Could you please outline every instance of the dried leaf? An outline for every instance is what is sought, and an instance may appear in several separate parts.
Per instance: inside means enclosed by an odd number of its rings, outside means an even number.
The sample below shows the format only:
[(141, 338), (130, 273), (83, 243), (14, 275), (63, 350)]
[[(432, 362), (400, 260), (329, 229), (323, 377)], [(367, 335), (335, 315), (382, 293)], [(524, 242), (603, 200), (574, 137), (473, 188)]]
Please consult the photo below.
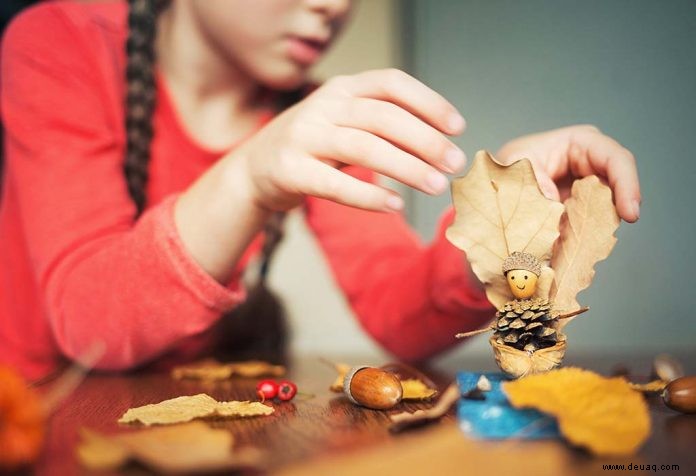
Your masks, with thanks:
[(401, 380), (402, 389), (403, 391), (402, 396), (402, 400), (426, 400), (431, 398), (437, 394), (437, 390), (429, 387), (423, 382), (417, 379), (408, 379), (406, 380)]
[(431, 408), (424, 410), (417, 410), (412, 413), (408, 412), (404, 412), (392, 415), (389, 417), (392, 423), (389, 429), (393, 432), (397, 432), (410, 427), (419, 426), (438, 419), (445, 415), (454, 404), (459, 400), (461, 393), (457, 384), (453, 383), (446, 389), (438, 400)]
[(515, 381), (503, 383), (503, 390), (514, 407), (521, 408), (534, 408), (556, 417), (561, 431), (567, 440), (576, 445), (584, 447), (598, 455), (622, 455), (635, 453), (650, 434), (650, 418), (646, 404), (641, 395), (633, 390), (625, 379), (620, 377), (606, 378), (589, 371), (576, 368), (564, 368), (521, 378)]
[(225, 380), (235, 375), (244, 377), (281, 376), (285, 374), (285, 367), (279, 365), (275, 365), (262, 361), (252, 361), (221, 363), (212, 359), (208, 359), (196, 363), (175, 367), (171, 373), (172, 377), (177, 380), (184, 379), (195, 379), (211, 381), (221, 380)]
[(668, 383), (668, 382), (661, 380), (654, 380), (649, 382), (640, 384), (638, 383), (628, 382), (631, 388), (636, 391), (647, 393), (660, 392), (664, 390)]
[(114, 470), (131, 460), (136, 460), (159, 472), (174, 472), (209, 471), (227, 469), (257, 467), (260, 462), (260, 454), (254, 450), (239, 450), (232, 453), (233, 437), (228, 431), (221, 429), (212, 429), (199, 421), (186, 424), (160, 428), (148, 429), (130, 433), (107, 436), (85, 429), (81, 430), (81, 441), (77, 448), (77, 456), (82, 464), (92, 470)]
[(246, 377), (253, 378), (265, 376), (273, 376), (278, 377), (283, 376), (286, 372), (285, 366), (275, 365), (262, 361), (246, 361), (244, 362), (239, 362), (226, 364), (231, 367), (233, 375), (238, 375), (242, 377)]
[(334, 392), (341, 393), (343, 392), (343, 385), (345, 377), (350, 370), (351, 366), (347, 364), (341, 363), (333, 364), (338, 374), (336, 378), (330, 387), (330, 390)]
[(238, 416), (243, 417), (273, 414), (274, 409), (259, 402), (238, 401), (224, 402), (219, 402), (204, 393), (192, 396), (184, 396), (175, 398), (158, 403), (130, 409), (117, 421), (121, 423), (130, 423), (139, 422), (147, 426), (155, 424), (171, 424), (187, 422), (197, 418), (202, 418), (219, 416), (223, 417)]
[[(463, 177), (454, 180), (452, 185), (453, 201), (456, 212), (455, 222), (447, 229), (446, 236), (455, 246), (465, 251), (474, 272), (486, 288), (487, 298), (498, 308), (513, 297), (502, 273), (502, 261), (514, 251), (523, 251), (533, 254), (543, 263), (550, 259), (554, 241), (559, 236), (558, 225), (563, 209), (562, 204), (544, 197), (537, 183), (530, 160), (524, 159), (507, 166), (500, 165), (485, 151), (479, 151), (469, 172)], [(554, 272), (549, 269), (546, 274)]]
[[(575, 297), (578, 293), (590, 285), (595, 273), (594, 264), (608, 257), (616, 241), (613, 235), (619, 225), (619, 218), (614, 207), (610, 188), (600, 182), (596, 176), (590, 176), (574, 182), (570, 198), (565, 203), (566, 212), (561, 222), (561, 237), (556, 245), (551, 265), (555, 272), (555, 277), (550, 296), (555, 304), (555, 308), (565, 312), (574, 310), (580, 307)], [(571, 319), (559, 323), (559, 328), (565, 326)]]

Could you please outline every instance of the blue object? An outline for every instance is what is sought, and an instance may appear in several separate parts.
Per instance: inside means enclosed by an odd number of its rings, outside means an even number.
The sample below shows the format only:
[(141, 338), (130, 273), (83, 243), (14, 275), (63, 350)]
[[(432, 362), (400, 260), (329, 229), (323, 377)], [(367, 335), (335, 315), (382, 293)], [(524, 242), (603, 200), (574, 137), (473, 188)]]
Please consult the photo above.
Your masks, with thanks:
[(500, 439), (513, 438), (528, 439), (559, 438), (560, 434), (555, 419), (534, 409), (517, 409), (511, 406), (501, 388), (501, 383), (511, 379), (500, 373), (458, 372), (457, 381), (462, 395), (476, 388), (479, 378), (483, 375), (488, 379), (491, 385), (491, 391), (484, 392), (485, 400), (476, 400), (463, 398), (459, 400), (457, 409), (460, 427), (466, 434), (475, 438), (488, 439)]

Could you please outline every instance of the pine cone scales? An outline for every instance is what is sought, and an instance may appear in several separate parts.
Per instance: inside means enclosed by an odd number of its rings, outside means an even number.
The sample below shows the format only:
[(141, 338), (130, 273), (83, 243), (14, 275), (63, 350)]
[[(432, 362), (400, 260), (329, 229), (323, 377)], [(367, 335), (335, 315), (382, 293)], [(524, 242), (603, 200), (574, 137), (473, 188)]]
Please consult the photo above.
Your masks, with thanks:
[(557, 317), (551, 310), (551, 305), (548, 300), (540, 298), (535, 298), (524, 300), (516, 300), (508, 302), (496, 314), (497, 319), (494, 336), (497, 343), (506, 345), (529, 352), (553, 346), (558, 342), (558, 336), (556, 331)]

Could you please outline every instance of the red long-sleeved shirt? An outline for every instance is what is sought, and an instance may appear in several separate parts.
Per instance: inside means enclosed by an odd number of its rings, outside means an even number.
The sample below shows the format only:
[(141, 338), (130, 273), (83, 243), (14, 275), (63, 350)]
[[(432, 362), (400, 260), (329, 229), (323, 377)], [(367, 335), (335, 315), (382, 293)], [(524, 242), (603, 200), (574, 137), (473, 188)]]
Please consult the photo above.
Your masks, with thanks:
[[(107, 346), (98, 368), (126, 370), (198, 338), (225, 312), (245, 298), (238, 278), (245, 265), (259, 250), (259, 238), (248, 247), (229, 286), (223, 286), (207, 275), (185, 250), (172, 220), (175, 197), (225, 152), (207, 150), (186, 135), (161, 80), (159, 84), (146, 212), (133, 223), (134, 206), (128, 195), (122, 169), (125, 145), (123, 119), (126, 13), (125, 2), (95, 3), (60, 2), (44, 4), (26, 11), (11, 24), (3, 41), (1, 81), (2, 117), (5, 129), (5, 166), (0, 209), (0, 361), (15, 366), (31, 379), (51, 372), (64, 357), (76, 358), (98, 340)], [(424, 246), (399, 215), (362, 211), (311, 197), (305, 203), (306, 218), (325, 253), (336, 278), (366, 331), (390, 351), (403, 359), (423, 359), (453, 344), (455, 332), (479, 326), (491, 318), (491, 308), (482, 292), (469, 281), (462, 254), (444, 239), (443, 232), (452, 217), (451, 210), (444, 218), (433, 244)], [(365, 169), (347, 168), (362, 180), (374, 180), (373, 174)]]

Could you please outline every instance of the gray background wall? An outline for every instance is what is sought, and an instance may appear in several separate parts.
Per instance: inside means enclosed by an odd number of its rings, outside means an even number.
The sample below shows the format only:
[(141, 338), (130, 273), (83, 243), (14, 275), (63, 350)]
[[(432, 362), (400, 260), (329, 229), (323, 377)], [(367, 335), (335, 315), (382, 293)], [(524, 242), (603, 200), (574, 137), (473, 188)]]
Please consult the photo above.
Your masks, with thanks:
[[(608, 260), (598, 265), (594, 285), (579, 297), (592, 310), (568, 326), (569, 348), (576, 352), (648, 349), (656, 351), (694, 350), (696, 337), (696, 262), (694, 246), (696, 231), (696, 155), (693, 150), (696, 133), (696, 0), (593, 0), (578, 2), (567, 0), (502, 0), (430, 1), (414, 0), (407, 2), (404, 33), (406, 68), (446, 96), (463, 112), (469, 123), (468, 131), (457, 141), (471, 158), (478, 149), (497, 150), (506, 140), (524, 134), (576, 123), (593, 123), (628, 147), (637, 156), (644, 200), (639, 223), (634, 225), (622, 224), (618, 232), (618, 243)], [(449, 196), (434, 199), (413, 191), (409, 217), (424, 237), (431, 237), (439, 212), (451, 201)], [(459, 359), (489, 351), (484, 337), (460, 348), (449, 357)]]

